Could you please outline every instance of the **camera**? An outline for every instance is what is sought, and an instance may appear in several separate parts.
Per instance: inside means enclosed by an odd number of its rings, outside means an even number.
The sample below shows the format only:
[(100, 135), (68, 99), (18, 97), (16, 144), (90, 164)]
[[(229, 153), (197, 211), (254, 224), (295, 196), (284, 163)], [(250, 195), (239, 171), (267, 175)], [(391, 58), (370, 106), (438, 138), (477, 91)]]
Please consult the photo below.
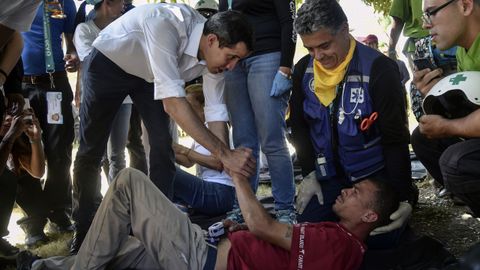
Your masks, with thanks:
[(440, 67), (443, 71), (443, 75), (448, 75), (456, 72), (457, 68), (456, 51), (456, 47), (441, 51), (436, 46), (432, 41), (431, 36), (426, 37), (417, 39), (415, 42), (415, 51), (413, 59), (414, 64), (418, 70), (429, 68), (433, 70)]
[[(24, 99), (25, 103), (23, 107), (23, 111), (24, 113), (26, 112), (31, 113), (30, 108), (31, 110), (30, 102), (28, 98), (26, 98)], [(24, 115), (23, 121), (27, 124), (33, 124), (33, 120), (32, 115), (26, 115), (25, 117)]]

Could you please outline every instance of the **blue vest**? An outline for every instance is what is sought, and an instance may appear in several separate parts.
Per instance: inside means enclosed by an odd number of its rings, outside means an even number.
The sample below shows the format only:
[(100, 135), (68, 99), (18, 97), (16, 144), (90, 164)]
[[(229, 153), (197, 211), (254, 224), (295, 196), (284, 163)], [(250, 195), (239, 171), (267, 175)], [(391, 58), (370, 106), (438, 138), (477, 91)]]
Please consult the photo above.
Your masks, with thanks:
[(310, 127), (310, 135), (316, 155), (316, 171), (318, 180), (325, 180), (337, 175), (335, 161), (339, 163), (348, 179), (354, 181), (368, 176), (382, 169), (384, 165), (383, 150), (381, 144), (381, 136), (376, 120), (368, 130), (361, 131), (360, 126), (361, 120), (367, 118), (374, 112), (371, 98), (368, 91), (369, 85), (370, 73), (373, 61), (382, 54), (361, 44), (357, 43), (353, 57), (348, 67), (345, 77), (337, 87), (337, 95), (331, 106), (327, 107), (320, 103), (314, 92), (313, 58), (311, 58), (303, 78), (302, 87), (305, 94), (305, 99), (303, 103), (304, 116)]

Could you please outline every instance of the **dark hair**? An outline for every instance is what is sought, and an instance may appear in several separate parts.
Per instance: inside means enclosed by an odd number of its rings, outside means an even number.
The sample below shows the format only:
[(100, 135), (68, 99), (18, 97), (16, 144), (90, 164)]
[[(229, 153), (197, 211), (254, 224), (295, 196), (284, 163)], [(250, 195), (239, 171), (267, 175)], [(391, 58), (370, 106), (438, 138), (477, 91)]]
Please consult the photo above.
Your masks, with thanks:
[[(84, 1), (79, 7), (76, 14), (74, 22), (74, 28), (76, 29), (77, 26), (81, 23), (87, 22), (86, 21), (87, 17), (86, 10), (87, 1)], [(100, 2), (95, 4), (94, 6), (94, 10), (96, 11), (100, 8), (104, 1), (102, 1)]]
[(340, 30), (344, 23), (348, 22), (347, 18), (339, 3), (335, 0), (307, 0), (299, 9), (297, 12), (297, 16), (294, 22), (294, 27), (297, 33), (301, 35), (313, 33), (321, 29), (329, 29), (333, 35), (335, 34)]
[(205, 97), (204, 97), (202, 84), (192, 84), (186, 87), (185, 88), (186, 95), (193, 95), (198, 102), (202, 105), (205, 105)]
[(94, 10), (96, 11), (101, 8), (102, 5), (104, 1), (101, 1), (97, 3), (94, 5)]
[(399, 198), (397, 193), (389, 183), (382, 179), (374, 177), (371, 177), (366, 179), (373, 183), (377, 189), (372, 199), (370, 207), (377, 213), (378, 219), (375, 223), (375, 227), (383, 226), (388, 224), (391, 222), (390, 215), (398, 209), (399, 205)]
[(75, 29), (79, 24), (85, 22), (86, 18), (86, 7), (87, 3), (85, 0), (79, 7), (75, 17), (74, 24)]
[(222, 12), (219, 12), (213, 15), (206, 21), (204, 26), (203, 35), (214, 34), (218, 37), (220, 47), (231, 47), (235, 46), (238, 42), (244, 42), (246, 46), (249, 51), (253, 51), (253, 45), (254, 41), (253, 32), (253, 28), (243, 15), (237, 11), (230, 10)]

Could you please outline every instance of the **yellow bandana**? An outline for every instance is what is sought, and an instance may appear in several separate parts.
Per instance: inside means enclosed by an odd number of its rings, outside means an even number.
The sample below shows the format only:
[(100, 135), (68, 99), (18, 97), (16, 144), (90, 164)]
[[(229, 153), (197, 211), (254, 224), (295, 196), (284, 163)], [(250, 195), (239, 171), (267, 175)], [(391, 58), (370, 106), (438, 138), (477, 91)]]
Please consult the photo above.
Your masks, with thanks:
[(315, 94), (319, 100), (324, 106), (328, 106), (334, 100), (336, 95), (335, 88), (341, 81), (344, 77), (347, 70), (348, 65), (352, 59), (356, 44), (355, 40), (351, 36), (350, 41), (350, 47), (347, 55), (344, 61), (337, 67), (333, 70), (328, 70), (323, 67), (317, 60), (314, 60), (314, 89)]

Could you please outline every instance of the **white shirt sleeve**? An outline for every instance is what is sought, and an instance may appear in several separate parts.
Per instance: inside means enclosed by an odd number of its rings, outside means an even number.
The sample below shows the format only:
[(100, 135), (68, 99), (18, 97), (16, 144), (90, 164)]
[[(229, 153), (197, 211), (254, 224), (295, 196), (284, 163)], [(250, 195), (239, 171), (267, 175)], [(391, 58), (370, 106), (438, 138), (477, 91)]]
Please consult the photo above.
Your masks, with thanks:
[(223, 121), (227, 121), (229, 120), (227, 108), (225, 102), (224, 92), (225, 84), (224, 73), (217, 74), (207, 73), (203, 75), (203, 91), (205, 99), (205, 106), (204, 110), (206, 122)]
[(93, 48), (92, 44), (96, 37), (92, 35), (92, 33), (89, 27), (86, 23), (82, 23), (77, 26), (77, 27), (74, 33), (73, 42), (75, 46), (80, 61), (83, 61), (85, 57), (89, 55)]
[(4, 0), (2, 4), (0, 4), (0, 24), (15, 30), (19, 32), (25, 32), (29, 31), (32, 23), (37, 13), (37, 9), (42, 1), (38, 0), (8, 1)]
[(179, 70), (177, 50), (179, 50), (181, 43), (181, 39), (179, 29), (175, 28), (172, 24), (165, 19), (158, 17), (148, 18), (144, 20), (144, 33), (146, 41), (147, 52), (153, 75), (154, 75), (154, 99), (158, 100), (170, 97), (184, 97), (185, 93), (184, 86), (185, 82), (181, 78)]

